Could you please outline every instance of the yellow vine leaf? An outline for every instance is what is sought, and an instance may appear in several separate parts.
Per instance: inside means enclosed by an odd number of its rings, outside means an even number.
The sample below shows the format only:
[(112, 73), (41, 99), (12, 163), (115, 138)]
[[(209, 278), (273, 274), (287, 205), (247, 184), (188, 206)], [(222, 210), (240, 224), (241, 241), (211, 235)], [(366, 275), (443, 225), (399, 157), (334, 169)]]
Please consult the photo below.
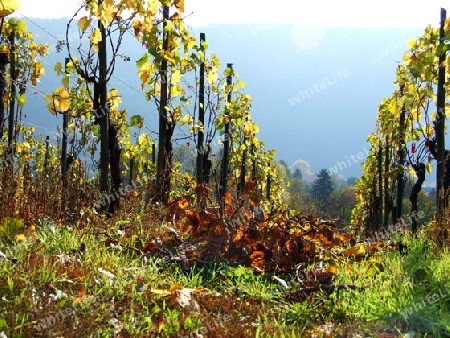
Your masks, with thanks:
[(365, 245), (363, 244), (359, 244), (355, 246), (344, 250), (342, 253), (345, 256), (353, 256), (364, 257), (366, 253), (365, 250)]
[(43, 45), (38, 45), (37, 44), (36, 49), (40, 56), (44, 57), (45, 56), (46, 56), (49, 49), (50, 48), (48, 44), (47, 43)]
[(30, 144), (27, 142), (23, 142), (25, 143), (17, 143), (16, 146), (16, 150), (18, 153), (27, 152), (30, 148)]
[(193, 119), (192, 115), (186, 115), (179, 120), (180, 125), (188, 124), (192, 124), (193, 120)]
[(174, 3), (175, 7), (182, 13), (183, 13), (185, 9), (184, 6), (184, 0), (175, 0)]
[(175, 107), (175, 108), (173, 112), (172, 117), (172, 118), (174, 121), (178, 121), (180, 119), (182, 112), (181, 113), (181, 108), (182, 107), (179, 106)]
[(55, 114), (57, 112), (65, 112), (69, 110), (70, 106), (70, 94), (68, 90), (62, 87), (60, 87), (54, 91), (53, 95), (47, 95), (46, 100), (51, 102), (47, 105), (47, 107), (51, 113)]
[(140, 38), (143, 25), (142, 21), (138, 19), (134, 19), (133, 24), (134, 34), (136, 38)]
[(187, 41), (185, 42), (185, 46), (186, 50), (190, 50), (191, 49), (195, 46), (197, 42), (195, 38), (193, 37), (189, 37)]
[(105, 27), (109, 25), (109, 23), (111, 23), (115, 17), (118, 10), (117, 6), (114, 5), (114, 1), (111, 1), (107, 0), (109, 1), (104, 1), (99, 8), (98, 13), (99, 11), (98, 15), (99, 19), (101, 22)]
[(161, 3), (157, 0), (150, 0), (148, 3), (148, 11), (151, 17), (153, 17), (157, 12), (158, 14), (159, 9), (161, 5)]
[(176, 97), (179, 96), (179, 95), (184, 93), (184, 89), (183, 86), (179, 85), (174, 85), (176, 86), (171, 86), (171, 93), (172, 97)]
[(414, 46), (415, 48), (415, 46), (417, 42), (417, 40), (413, 38), (414, 39), (410, 39), (407, 43), (407, 45), (408, 49), (412, 49)]
[(207, 82), (210, 84), (214, 84), (218, 79), (218, 74), (214, 71), (210, 71), (209, 73), (208, 71), (207, 78)]
[(446, 34), (450, 29), (450, 18), (447, 18), (445, 21), (444, 26), (444, 30)]
[(110, 92), (110, 97), (108, 98), (108, 102), (111, 110), (116, 110), (122, 101), (119, 95), (118, 96), (118, 91), (116, 88), (112, 88)]
[(144, 133), (142, 134), (140, 134), (138, 138), (138, 144), (141, 145), (144, 143), (146, 143), (148, 140), (148, 135)]
[(178, 21), (182, 20), (182, 18), (179, 14), (178, 12), (175, 12), (170, 18), (171, 21)]
[(98, 52), (98, 43), (102, 41), (102, 37), (101, 32), (99, 28), (96, 28), (92, 33), (90, 37), (90, 39), (94, 47), (95, 52)]
[(57, 62), (55, 66), (54, 65), (54, 70), (56, 71), (58, 76), (60, 75), (62, 70), (62, 66), (61, 62)]
[(4, 17), (12, 13), (20, 7), (21, 5), (18, 0), (0, 0), (0, 17)]
[(18, 103), (20, 107), (24, 107), (24, 106), (26, 102), (26, 96), (24, 95), (20, 95), (18, 99), (17, 100)]
[(174, 70), (171, 75), (171, 84), (174, 85), (178, 83), (181, 79), (181, 74), (180, 70)]
[(86, 16), (83, 16), (83, 17), (79, 19), (77, 23), (78, 25), (78, 26), (82, 32), (85, 32), (88, 27), (90, 26), (92, 19), (90, 19)]
[(41, 63), (39, 62), (35, 62), (33, 69), (33, 71), (31, 81), (33, 86), (36, 86), (41, 76), (45, 74), (45, 70)]
[(410, 176), (417, 178), (417, 175), (414, 169), (410, 167), (407, 167), (406, 171), (407, 171)]

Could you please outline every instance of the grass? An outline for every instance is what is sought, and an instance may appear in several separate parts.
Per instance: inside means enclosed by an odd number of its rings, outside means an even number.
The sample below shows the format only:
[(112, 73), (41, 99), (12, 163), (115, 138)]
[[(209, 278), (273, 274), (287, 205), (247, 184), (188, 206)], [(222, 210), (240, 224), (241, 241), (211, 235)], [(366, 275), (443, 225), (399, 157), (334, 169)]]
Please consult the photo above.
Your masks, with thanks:
[[(447, 251), (440, 251), (421, 234), (416, 238), (403, 238), (408, 247), (408, 255), (403, 256), (397, 251), (382, 252), (358, 260), (347, 258), (339, 260), (335, 283), (354, 284), (361, 289), (340, 289), (331, 293), (322, 291), (300, 296), (299, 283), (293, 277), (281, 276), (291, 287), (287, 290), (269, 276), (258, 275), (250, 268), (224, 262), (190, 266), (189, 272), (176, 262), (170, 262), (162, 257), (141, 254), (132, 248), (145, 244), (151, 234), (164, 233), (154, 220), (136, 218), (127, 221), (97, 224), (95, 228), (69, 227), (46, 221), (24, 240), (16, 242), (4, 239), (0, 243), (0, 329), (7, 337), (127, 337), (194, 337), (198, 334), (208, 337), (442, 337), (450, 335), (450, 259)], [(189, 290), (184, 307), (178, 304), (177, 289)], [(300, 297), (296, 301), (287, 295)]]

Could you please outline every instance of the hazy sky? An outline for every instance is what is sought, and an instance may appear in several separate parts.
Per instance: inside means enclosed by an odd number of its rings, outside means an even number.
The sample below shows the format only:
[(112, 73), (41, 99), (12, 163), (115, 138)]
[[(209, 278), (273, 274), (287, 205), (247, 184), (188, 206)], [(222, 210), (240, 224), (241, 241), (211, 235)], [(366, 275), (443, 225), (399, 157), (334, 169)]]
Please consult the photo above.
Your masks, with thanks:
[[(320, 1), (306, 0), (216, 0), (185, 0), (187, 23), (196, 26), (209, 24), (256, 23), (286, 23), (306, 25), (317, 25), (331, 27), (422, 27), (431, 24), (436, 27), (439, 23), (440, 7), (448, 6), (448, 1), (438, 0), (374, 0), (370, 1), (352, 0), (324, 0)], [(56, 18), (64, 16), (71, 16), (79, 6), (82, 0), (20, 0), (22, 6), (19, 10), (19, 14), (31, 17), (50, 18)]]

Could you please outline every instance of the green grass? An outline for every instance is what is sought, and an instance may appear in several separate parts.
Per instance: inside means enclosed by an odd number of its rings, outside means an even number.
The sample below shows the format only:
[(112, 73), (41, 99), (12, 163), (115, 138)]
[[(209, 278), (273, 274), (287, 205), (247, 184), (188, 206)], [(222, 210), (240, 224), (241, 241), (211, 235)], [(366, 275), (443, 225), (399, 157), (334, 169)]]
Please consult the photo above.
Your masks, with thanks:
[[(431, 243), (422, 237), (415, 239), (403, 239), (408, 244), (409, 254), (403, 257), (396, 251), (376, 254), (359, 261), (348, 258), (339, 260), (335, 283), (354, 284), (362, 289), (341, 289), (331, 293), (316, 292), (289, 302), (287, 295), (299, 295), (299, 284), (293, 277), (283, 276), (291, 288), (287, 291), (269, 276), (258, 275), (250, 268), (224, 262), (192, 266), (188, 273), (176, 263), (169, 263), (162, 257), (144, 256), (124, 246), (107, 245), (106, 239), (115, 237), (122, 243), (136, 244), (136, 239), (128, 234), (118, 234), (116, 225), (107, 231), (92, 231), (72, 229), (48, 223), (38, 228), (35, 239), (31, 238), (12, 244), (10, 239), (0, 243), (0, 250), (6, 258), (0, 258), (0, 330), (8, 337), (78, 337), (82, 336), (111, 337), (128, 331), (133, 337), (194, 337), (196, 332), (206, 337), (308, 337), (314, 334), (318, 337), (325, 337), (327, 331), (334, 337), (360, 336), (373, 337), (402, 337), (409, 332), (408, 337), (444, 337), (450, 335), (450, 259), (447, 251), (440, 251)], [(199, 292), (194, 292), (186, 308), (172, 303), (170, 298), (153, 291), (167, 289), (179, 283), (183, 288), (206, 288)]]

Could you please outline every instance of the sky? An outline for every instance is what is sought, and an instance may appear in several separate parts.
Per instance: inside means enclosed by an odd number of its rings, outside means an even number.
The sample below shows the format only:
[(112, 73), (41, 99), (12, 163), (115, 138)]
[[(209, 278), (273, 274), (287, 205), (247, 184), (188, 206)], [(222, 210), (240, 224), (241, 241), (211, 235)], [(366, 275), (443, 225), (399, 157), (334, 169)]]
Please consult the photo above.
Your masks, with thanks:
[[(186, 23), (195, 26), (202, 26), (210, 24), (273, 24), (278, 23), (315, 26), (361, 28), (378, 28), (382, 27), (397, 28), (404, 28), (425, 27), (428, 23), (438, 27), (440, 8), (448, 6), (448, 2), (441, 0), (374, 0), (370, 1), (352, 0), (324, 0), (320, 1), (290, 0), (277, 1), (245, 0), (185, 0), (185, 7)], [(83, 0), (20, 0), (21, 6), (18, 12), (28, 17), (51, 18), (58, 18), (64, 16), (72, 16), (79, 7)]]

